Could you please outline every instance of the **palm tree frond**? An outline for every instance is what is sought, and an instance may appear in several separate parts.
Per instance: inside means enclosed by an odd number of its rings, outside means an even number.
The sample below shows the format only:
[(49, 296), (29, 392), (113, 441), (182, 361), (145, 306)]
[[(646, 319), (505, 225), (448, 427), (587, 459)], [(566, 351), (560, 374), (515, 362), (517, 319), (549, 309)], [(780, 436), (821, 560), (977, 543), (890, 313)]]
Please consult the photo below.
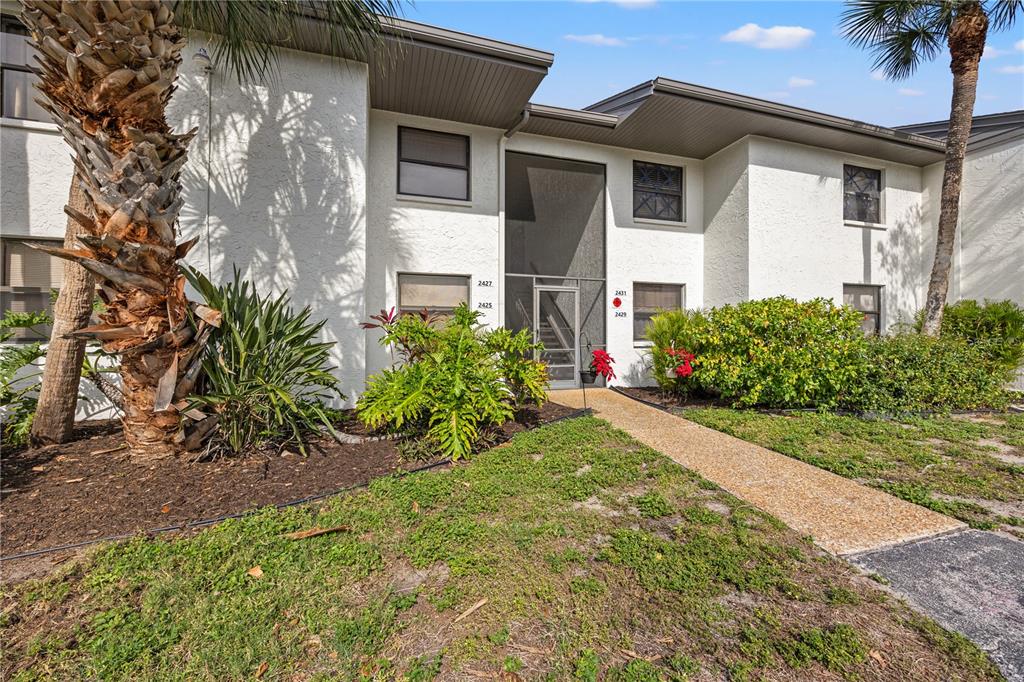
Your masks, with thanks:
[(243, 2), (228, 0), (174, 0), (175, 21), (186, 31), (204, 31), (213, 35), (214, 44), (212, 57), (215, 63), (225, 65), (241, 82), (259, 82), (275, 78), (280, 48), (299, 48), (310, 43), (332, 56), (365, 60), (382, 39), (387, 18), (396, 16), (401, 8), (398, 0), (247, 0)]
[(1024, 0), (994, 0), (985, 4), (985, 9), (991, 23), (992, 30), (1005, 30), (1012, 27), (1015, 21), (1019, 15), (1024, 15)]
[(923, 61), (931, 60), (941, 51), (954, 15), (957, 0), (848, 0), (840, 21), (841, 33), (855, 46), (867, 49), (875, 55), (874, 67), (894, 79), (908, 78)]

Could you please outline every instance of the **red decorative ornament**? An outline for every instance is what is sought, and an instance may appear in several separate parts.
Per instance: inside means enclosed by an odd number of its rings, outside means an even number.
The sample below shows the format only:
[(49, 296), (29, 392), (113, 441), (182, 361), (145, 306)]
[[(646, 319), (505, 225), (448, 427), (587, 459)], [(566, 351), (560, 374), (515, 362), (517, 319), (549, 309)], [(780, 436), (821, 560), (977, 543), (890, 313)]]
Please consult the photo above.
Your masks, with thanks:
[(622, 303), (622, 302), (621, 298), (617, 297), (613, 298), (612, 303), (613, 307), (617, 308), (621, 307)]

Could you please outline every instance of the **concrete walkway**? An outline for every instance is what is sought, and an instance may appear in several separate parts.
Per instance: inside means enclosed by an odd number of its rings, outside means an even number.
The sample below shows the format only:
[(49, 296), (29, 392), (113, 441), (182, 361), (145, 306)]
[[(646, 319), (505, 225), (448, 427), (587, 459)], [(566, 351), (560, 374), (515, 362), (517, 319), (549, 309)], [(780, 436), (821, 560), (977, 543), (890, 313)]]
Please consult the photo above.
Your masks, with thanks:
[[(640, 441), (717, 484), (731, 493), (781, 520), (793, 529), (812, 537), (819, 546), (835, 554), (849, 554), (869, 551), (964, 528), (961, 522), (783, 455), (648, 406), (607, 389), (594, 388), (586, 391), (587, 404), (596, 414)], [(583, 407), (583, 392), (578, 390), (552, 392), (554, 402), (573, 407)]]

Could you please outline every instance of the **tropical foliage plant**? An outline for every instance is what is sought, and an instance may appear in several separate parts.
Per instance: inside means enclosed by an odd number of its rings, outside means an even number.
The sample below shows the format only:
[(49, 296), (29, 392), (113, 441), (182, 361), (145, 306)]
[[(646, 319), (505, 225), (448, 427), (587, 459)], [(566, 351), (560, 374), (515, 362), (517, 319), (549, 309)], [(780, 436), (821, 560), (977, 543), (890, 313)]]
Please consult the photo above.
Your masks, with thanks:
[(487, 429), (512, 420), (518, 407), (528, 402), (540, 404), (546, 399), (547, 376), (545, 366), (533, 359), (533, 353), (541, 347), (531, 341), (527, 332), (512, 333), (503, 329), (485, 331), (479, 323), (479, 313), (461, 304), (449, 319), (431, 321), (426, 315), (402, 315), (382, 322), (380, 326), (384, 333), (380, 341), (383, 346), (398, 346), (404, 361), (371, 377), (357, 405), (358, 416), (369, 427), (424, 438), (444, 454), (456, 459), (468, 456)]
[[(75, 175), (85, 201), (65, 207), (81, 234), (77, 245), (44, 251), (77, 263), (96, 278), (105, 307), (101, 324), (78, 329), (82, 306), (56, 306), (68, 316), (53, 326), (64, 337), (100, 339), (107, 351), (119, 353), (125, 401), (124, 433), (133, 458), (153, 458), (175, 454), (206, 428), (196, 424), (181, 438), (182, 418), (177, 408), (203, 351), (200, 340), (208, 336), (208, 321), (192, 326), (196, 308), (187, 301), (177, 261), (185, 256), (196, 240), (177, 243), (177, 218), (183, 204), (180, 174), (194, 132), (174, 133), (164, 114), (172, 94), (184, 44), (183, 28), (206, 31), (213, 37), (215, 58), (246, 81), (270, 74), (281, 48), (293, 46), (299, 35), (310, 35), (335, 56), (365, 58), (383, 33), (382, 15), (392, 15), (397, 7), (389, 0), (255, 0), (248, 2), (210, 2), (203, 0), (108, 2), (66, 2), (59, 0), (24, 0), (23, 18), (38, 52), (44, 106), (60, 127), (75, 156)], [(85, 276), (61, 294), (81, 301), (92, 280)], [(56, 372), (54, 377), (73, 379), (74, 373)], [(54, 359), (65, 363), (71, 352)], [(69, 409), (67, 400), (54, 408)], [(54, 417), (46, 423), (67, 422)]]
[(305, 453), (304, 439), (307, 434), (324, 430), (336, 435), (331, 424), (338, 415), (328, 406), (334, 401), (343, 398), (330, 364), (330, 351), (335, 343), (318, 341), (325, 321), (311, 322), (311, 309), (292, 310), (287, 292), (274, 297), (261, 295), (236, 270), (232, 282), (218, 287), (197, 270), (185, 269), (186, 276), (210, 306), (221, 312), (220, 324), (211, 334), (201, 365), (201, 381), (187, 401), (187, 409), (211, 414), (197, 423), (210, 426), (212, 449), (238, 453), (273, 442), (282, 446), (293, 445)]
[(912, 75), (921, 63), (934, 59), (948, 46), (953, 83), (935, 254), (924, 308), (922, 331), (931, 336), (939, 335), (946, 301), (957, 226), (965, 153), (972, 126), (979, 67), (989, 31), (1009, 29), (1024, 11), (1024, 0), (849, 0), (841, 22), (841, 31), (854, 45), (868, 49), (875, 54), (874, 67), (892, 79), (904, 79)]
[[(6, 311), (0, 322), (0, 420), (2, 424), (2, 442), (6, 445), (20, 446), (28, 443), (38, 407), (40, 380), (43, 374), (40, 364), (46, 354), (44, 345), (39, 341), (19, 344), (11, 343), (17, 329), (31, 330), (41, 336), (40, 332), (54, 322), (44, 311), (22, 312)], [(102, 352), (92, 349), (93, 353), (84, 353), (79, 368), (80, 375), (90, 380), (115, 408), (121, 408), (121, 395), (118, 386), (106, 377), (109, 373), (116, 373), (116, 366), (111, 368)], [(85, 395), (76, 395), (76, 400), (89, 400)]]

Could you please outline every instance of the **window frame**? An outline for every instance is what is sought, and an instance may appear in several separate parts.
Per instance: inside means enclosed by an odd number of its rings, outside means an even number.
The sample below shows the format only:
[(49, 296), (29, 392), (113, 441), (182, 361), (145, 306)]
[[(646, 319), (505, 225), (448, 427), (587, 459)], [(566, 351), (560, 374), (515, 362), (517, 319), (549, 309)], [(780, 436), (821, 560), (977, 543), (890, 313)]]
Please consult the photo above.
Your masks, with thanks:
[[(471, 150), (472, 140), (470, 135), (410, 126), (397, 125), (396, 194), (403, 197), (418, 197), (443, 201), (462, 202), (470, 202), (472, 198), (472, 154)], [(462, 198), (402, 191), (401, 178), (402, 163), (409, 163), (418, 165), (462, 170), (466, 171), (466, 197)], [(466, 151), (465, 166), (440, 162), (433, 162), (407, 158), (403, 157), (403, 130), (409, 130), (436, 135), (464, 139)]]
[[(0, 58), (0, 117), (12, 120), (48, 123), (52, 122), (50, 118), (45, 115), (45, 109), (41, 118), (16, 116), (5, 113), (5, 104), (4, 99), (6, 72), (10, 71), (29, 74), (39, 77), (39, 73), (30, 66), (4, 62)], [(23, 36), (28, 35), (26, 26), (15, 17), (7, 14), (0, 16), (0, 33), (5, 34)], [(22, 33), (9, 30), (11, 26), (26, 32)], [(30, 91), (34, 89), (31, 83), (29, 85)]]
[[(885, 168), (867, 166), (857, 162), (844, 161), (842, 165), (842, 216), (844, 223), (859, 226), (881, 226), (885, 224)], [(871, 221), (864, 221), (846, 216), (846, 195), (857, 193), (847, 191), (847, 184), (846, 177), (848, 167), (866, 171), (878, 172), (878, 211), (877, 220)]]
[[(632, 217), (635, 222), (654, 222), (680, 226), (686, 224), (686, 166), (634, 158), (631, 165), (631, 183)], [(678, 194), (661, 190), (638, 187), (636, 179), (637, 168), (640, 164), (650, 166), (657, 166), (679, 170), (680, 184)], [(670, 197), (677, 197), (679, 201), (679, 220), (662, 217), (638, 216), (636, 197), (638, 191), (650, 194), (657, 194)]]
[[(632, 335), (634, 345), (649, 345), (649, 342), (643, 337), (637, 337), (636, 332), (637, 306), (637, 287), (647, 286), (671, 287), (678, 289), (679, 293), (679, 310), (686, 310), (686, 283), (668, 282), (640, 281), (634, 281), (632, 284), (632, 318), (633, 328)], [(669, 309), (659, 308), (656, 310), (667, 310)], [(642, 314), (649, 314), (646, 310)]]
[(450, 316), (456, 307), (429, 307), (403, 308), (401, 299), (402, 289), (402, 276), (429, 277), (439, 277), (460, 278), (466, 280), (466, 305), (472, 309), (472, 275), (463, 273), (414, 272), (410, 271), (398, 271), (395, 277), (395, 310), (397, 315), (416, 314), (425, 309), (433, 315)]
[[(52, 317), (53, 313), (53, 303), (50, 294), (57, 287), (39, 287), (10, 284), (10, 270), (7, 265), (8, 259), (8, 250), (10, 242), (49, 242), (58, 247), (63, 245), (63, 240), (59, 238), (43, 237), (29, 235), (4, 236), (0, 240), (0, 292), (11, 295), (22, 294), (44, 294), (45, 302), (44, 310)], [(25, 329), (14, 330), (14, 334), (9, 342), (18, 343), (43, 342), (48, 341), (50, 326), (42, 327), (41, 334), (33, 334), (31, 330)], [(49, 256), (52, 260), (60, 262), (63, 268), (63, 261), (53, 256)], [(5, 314), (9, 308), (3, 307), (0, 314)]]
[[(882, 334), (883, 308), (883, 295), (884, 285), (880, 285), (867, 283), (858, 283), (844, 282), (842, 286), (843, 288), (843, 305), (846, 305), (845, 301), (846, 291), (847, 287), (864, 288), (874, 289), (875, 293), (876, 309), (871, 311), (863, 310), (855, 306), (849, 306), (854, 310), (860, 313), (866, 318), (873, 316), (875, 321), (875, 326), (873, 334), (877, 336)], [(865, 332), (866, 336), (869, 333)]]

